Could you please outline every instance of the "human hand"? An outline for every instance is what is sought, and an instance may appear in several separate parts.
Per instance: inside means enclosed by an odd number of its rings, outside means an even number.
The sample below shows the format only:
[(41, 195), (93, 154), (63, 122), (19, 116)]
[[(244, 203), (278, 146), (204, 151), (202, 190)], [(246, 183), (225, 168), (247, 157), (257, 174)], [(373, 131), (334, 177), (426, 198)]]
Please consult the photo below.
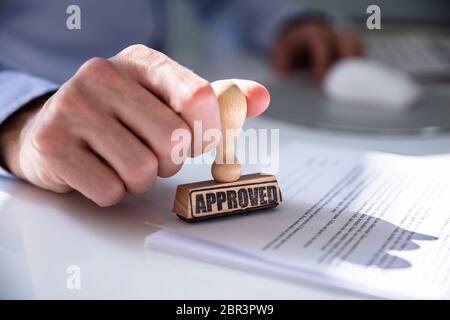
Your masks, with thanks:
[[(69, 192), (74, 189), (101, 206), (110, 206), (120, 201), (126, 191), (131, 194), (140, 194), (150, 189), (157, 176), (167, 177), (176, 173), (182, 165), (171, 161), (171, 150), (175, 143), (171, 139), (172, 131), (183, 127), (189, 136), (181, 140), (194, 144), (191, 133), (194, 121), (201, 121), (203, 131), (213, 128), (220, 129), (218, 102), (209, 83), (200, 77), (159, 52), (141, 45), (133, 45), (110, 59), (93, 58), (84, 63), (66, 83), (44, 103), (34, 103), (10, 117), (0, 128), (0, 159), (9, 170), (19, 177), (39, 187), (61, 193)], [(262, 113), (269, 104), (268, 91), (261, 85), (251, 81), (234, 80), (247, 96), (249, 118)], [(206, 151), (207, 143), (202, 142), (202, 152)]]
[(277, 39), (272, 48), (271, 57), (274, 67), (279, 71), (283, 73), (291, 71), (296, 68), (301, 67), (308, 67), (316, 80), (322, 80), (329, 67), (337, 60), (353, 56), (361, 55), (362, 51), (360, 41), (353, 36), (341, 30), (336, 29), (329, 25), (319, 21), (306, 21), (291, 26), (284, 31)]

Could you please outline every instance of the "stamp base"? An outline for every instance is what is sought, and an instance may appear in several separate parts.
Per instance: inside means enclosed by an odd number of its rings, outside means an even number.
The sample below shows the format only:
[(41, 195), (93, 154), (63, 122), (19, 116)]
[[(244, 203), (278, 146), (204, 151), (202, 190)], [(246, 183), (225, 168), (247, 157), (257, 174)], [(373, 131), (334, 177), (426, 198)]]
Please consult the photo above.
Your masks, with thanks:
[(182, 220), (192, 222), (213, 218), (239, 214), (243, 214), (254, 211), (276, 207), (282, 200), (281, 192), (275, 176), (263, 174), (250, 174), (241, 176), (239, 180), (233, 182), (219, 183), (213, 180), (180, 185), (178, 186), (173, 207), (173, 210)]

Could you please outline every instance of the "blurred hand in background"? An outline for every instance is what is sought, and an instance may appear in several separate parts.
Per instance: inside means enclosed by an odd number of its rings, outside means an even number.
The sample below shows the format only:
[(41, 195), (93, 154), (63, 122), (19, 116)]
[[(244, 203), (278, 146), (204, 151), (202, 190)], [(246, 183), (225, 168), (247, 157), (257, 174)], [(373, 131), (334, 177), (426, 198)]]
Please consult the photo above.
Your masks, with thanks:
[(336, 28), (332, 25), (318, 20), (310, 20), (293, 24), (286, 27), (273, 44), (271, 50), (271, 59), (276, 70), (282, 73), (287, 73), (296, 69), (303, 68), (308, 68), (315, 79), (321, 81), (325, 75), (328, 69), (334, 62), (348, 57), (357, 56), (362, 54), (362, 45), (358, 38), (343, 30)]

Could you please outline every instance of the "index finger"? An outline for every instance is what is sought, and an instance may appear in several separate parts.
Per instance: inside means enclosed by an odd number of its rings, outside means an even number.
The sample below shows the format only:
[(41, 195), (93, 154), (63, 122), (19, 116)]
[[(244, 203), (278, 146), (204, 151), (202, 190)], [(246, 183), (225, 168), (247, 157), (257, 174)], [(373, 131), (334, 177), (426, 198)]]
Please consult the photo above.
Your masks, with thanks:
[(134, 45), (124, 50), (110, 60), (128, 75), (134, 79), (142, 86), (155, 95), (182, 117), (192, 130), (194, 130), (194, 123), (200, 120), (202, 133), (209, 129), (220, 129), (220, 117), (217, 99), (212, 88), (208, 82), (190, 70), (182, 66), (162, 53), (142, 45)]

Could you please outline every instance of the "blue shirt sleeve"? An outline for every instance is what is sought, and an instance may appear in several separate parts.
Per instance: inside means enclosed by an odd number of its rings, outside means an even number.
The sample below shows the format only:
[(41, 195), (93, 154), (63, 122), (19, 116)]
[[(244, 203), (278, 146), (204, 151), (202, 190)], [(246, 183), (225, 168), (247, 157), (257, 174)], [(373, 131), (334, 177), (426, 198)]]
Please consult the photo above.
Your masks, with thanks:
[(0, 70), (0, 124), (13, 113), (32, 100), (47, 93), (58, 89), (59, 85), (48, 81), (25, 73), (20, 71), (10, 70)]
[[(48, 81), (25, 73), (20, 71), (10, 70), (0, 70), (0, 124), (12, 114), (30, 101), (38, 97), (55, 90), (60, 86)], [(11, 178), (15, 177), (5, 169), (0, 167), (0, 176)]]

